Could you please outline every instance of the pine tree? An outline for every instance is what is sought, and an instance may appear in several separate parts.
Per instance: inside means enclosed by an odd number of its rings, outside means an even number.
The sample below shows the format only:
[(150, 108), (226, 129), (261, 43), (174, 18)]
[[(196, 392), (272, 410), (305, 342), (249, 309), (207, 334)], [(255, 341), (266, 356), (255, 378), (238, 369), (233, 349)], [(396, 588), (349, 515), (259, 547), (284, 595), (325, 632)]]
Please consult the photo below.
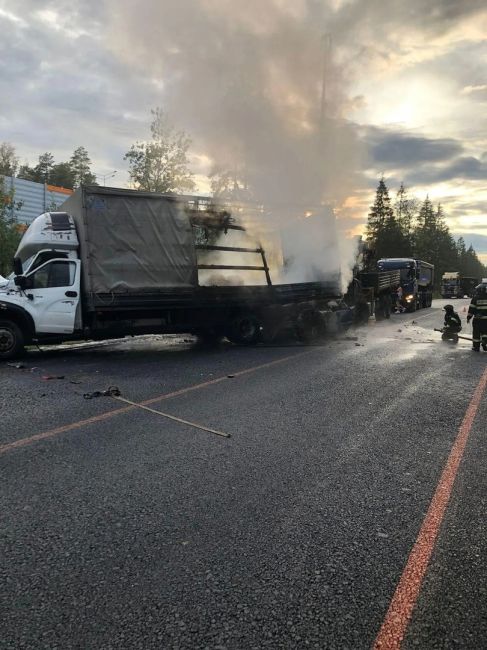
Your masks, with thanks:
[(36, 182), (50, 183), (51, 179), (51, 174), (54, 164), (54, 157), (51, 152), (46, 152), (40, 155), (38, 159), (38, 163), (34, 169), (34, 171)]
[(401, 225), (396, 218), (391, 203), (387, 187), (383, 178), (381, 178), (376, 193), (375, 201), (370, 210), (366, 233), (368, 243), (372, 252), (372, 259), (375, 261), (383, 257), (406, 257), (410, 255), (411, 251), (411, 247), (407, 237), (404, 233)]
[(414, 246), (415, 217), (418, 207), (417, 199), (410, 197), (403, 183), (402, 182), (399, 189), (397, 192), (394, 208), (397, 221), (403, 235), (407, 243), (407, 251), (406, 256), (410, 256), (413, 254)]
[(82, 146), (75, 149), (70, 159), (69, 164), (72, 172), (73, 180), (73, 187), (76, 188), (83, 184), (87, 185), (96, 183), (96, 176), (90, 171), (91, 162), (87, 150)]
[(62, 162), (54, 165), (52, 168), (50, 175), (50, 183), (54, 185), (68, 189), (74, 189), (75, 185), (75, 180), (73, 171), (70, 162)]
[(375, 200), (368, 215), (368, 222), (366, 228), (366, 238), (373, 246), (375, 243), (380, 232), (383, 230), (386, 223), (393, 215), (393, 211), (389, 194), (384, 178), (382, 177), (377, 188)]

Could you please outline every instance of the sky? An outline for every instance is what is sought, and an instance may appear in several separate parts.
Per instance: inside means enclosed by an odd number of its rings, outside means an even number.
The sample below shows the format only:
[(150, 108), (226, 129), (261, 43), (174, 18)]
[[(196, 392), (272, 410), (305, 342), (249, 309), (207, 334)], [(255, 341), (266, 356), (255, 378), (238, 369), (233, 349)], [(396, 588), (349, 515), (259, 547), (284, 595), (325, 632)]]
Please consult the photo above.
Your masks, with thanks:
[(13, 143), (22, 162), (35, 163), (39, 154), (50, 150), (58, 161), (67, 160), (76, 146), (86, 146), (99, 179), (116, 170), (109, 183), (123, 186), (129, 181), (123, 156), (134, 142), (149, 137), (150, 109), (162, 105), (174, 125), (192, 135), (191, 161), (201, 193), (208, 190), (207, 175), (213, 164), (244, 173), (255, 187), (258, 198), (276, 205), (314, 205), (325, 199), (336, 206), (342, 229), (353, 235), (362, 231), (379, 177), (383, 175), (393, 196), (402, 181), (416, 197), (442, 203), (454, 235), (462, 235), (487, 260), (487, 7), (484, 1), (431, 0), (269, 0), (191, 0), (0, 0), (0, 140)]

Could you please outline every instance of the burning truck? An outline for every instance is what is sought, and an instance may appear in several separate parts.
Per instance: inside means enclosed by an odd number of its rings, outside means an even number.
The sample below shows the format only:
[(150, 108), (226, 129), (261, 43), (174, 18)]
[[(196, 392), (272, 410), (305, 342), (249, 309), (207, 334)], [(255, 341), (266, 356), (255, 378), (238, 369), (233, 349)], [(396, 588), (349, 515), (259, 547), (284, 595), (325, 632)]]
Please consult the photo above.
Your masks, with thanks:
[[(12, 358), (20, 353), (25, 345), (58, 343), (70, 340), (117, 338), (142, 334), (193, 333), (209, 338), (226, 337), (234, 343), (253, 344), (261, 340), (271, 340), (283, 331), (290, 331), (302, 340), (309, 341), (326, 331), (334, 331), (351, 323), (352, 311), (343, 303), (339, 285), (339, 272), (318, 281), (274, 283), (264, 248), (260, 244), (252, 247), (223, 245), (222, 235), (246, 229), (234, 220), (229, 212), (199, 205), (200, 199), (86, 185), (78, 190), (63, 204), (63, 212), (45, 213), (36, 218), (24, 234), (14, 260), (14, 272), (0, 288), (0, 359)], [(203, 285), (198, 274), (205, 273), (251, 273), (264, 279), (259, 284), (230, 283)], [(238, 263), (209, 261), (210, 254), (239, 256)], [(241, 256), (249, 256), (251, 263), (244, 263)]]

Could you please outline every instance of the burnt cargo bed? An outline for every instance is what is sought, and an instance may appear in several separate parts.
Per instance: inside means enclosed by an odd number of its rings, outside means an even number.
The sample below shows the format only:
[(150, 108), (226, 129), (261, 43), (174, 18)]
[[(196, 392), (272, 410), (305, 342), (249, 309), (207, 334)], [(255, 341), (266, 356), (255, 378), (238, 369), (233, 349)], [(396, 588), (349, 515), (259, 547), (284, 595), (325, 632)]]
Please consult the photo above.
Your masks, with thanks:
[(334, 283), (318, 282), (283, 284), (269, 286), (261, 285), (203, 286), (191, 288), (166, 288), (159, 292), (148, 292), (105, 294), (90, 295), (85, 307), (88, 311), (107, 312), (134, 310), (138, 311), (164, 309), (190, 308), (205, 308), (218, 305), (225, 305), (234, 307), (241, 306), (249, 307), (296, 303), (340, 299), (340, 295)]

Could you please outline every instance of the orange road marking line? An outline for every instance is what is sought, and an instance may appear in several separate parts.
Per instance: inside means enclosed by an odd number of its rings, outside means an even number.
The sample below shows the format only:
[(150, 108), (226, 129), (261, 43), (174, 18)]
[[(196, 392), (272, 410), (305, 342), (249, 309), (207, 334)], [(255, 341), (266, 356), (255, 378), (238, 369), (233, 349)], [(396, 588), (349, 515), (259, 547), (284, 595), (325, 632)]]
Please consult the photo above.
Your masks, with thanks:
[[(92, 424), (103, 421), (124, 413), (135, 410), (137, 406), (128, 406), (121, 408), (115, 409), (102, 414), (93, 416), (89, 418), (65, 425), (37, 434), (8, 443), (0, 445), (0, 456), (15, 449), (27, 446), (39, 441), (49, 439), (70, 431)], [(148, 399), (139, 404), (146, 405), (176, 397), (210, 386), (220, 383), (228, 379), (228, 375), (220, 377)], [(266, 368), (285, 362), (294, 358), (309, 354), (312, 350), (307, 349), (306, 351), (284, 357), (239, 371), (231, 374), (236, 378)]]
[(374, 650), (399, 650), (405, 635), (434, 549), (438, 534), (452, 491), (453, 486), (465, 449), (471, 429), (487, 384), (487, 368), (482, 375), (465, 414), (455, 441), (424, 520), (399, 582), (380, 630), (373, 645)]

